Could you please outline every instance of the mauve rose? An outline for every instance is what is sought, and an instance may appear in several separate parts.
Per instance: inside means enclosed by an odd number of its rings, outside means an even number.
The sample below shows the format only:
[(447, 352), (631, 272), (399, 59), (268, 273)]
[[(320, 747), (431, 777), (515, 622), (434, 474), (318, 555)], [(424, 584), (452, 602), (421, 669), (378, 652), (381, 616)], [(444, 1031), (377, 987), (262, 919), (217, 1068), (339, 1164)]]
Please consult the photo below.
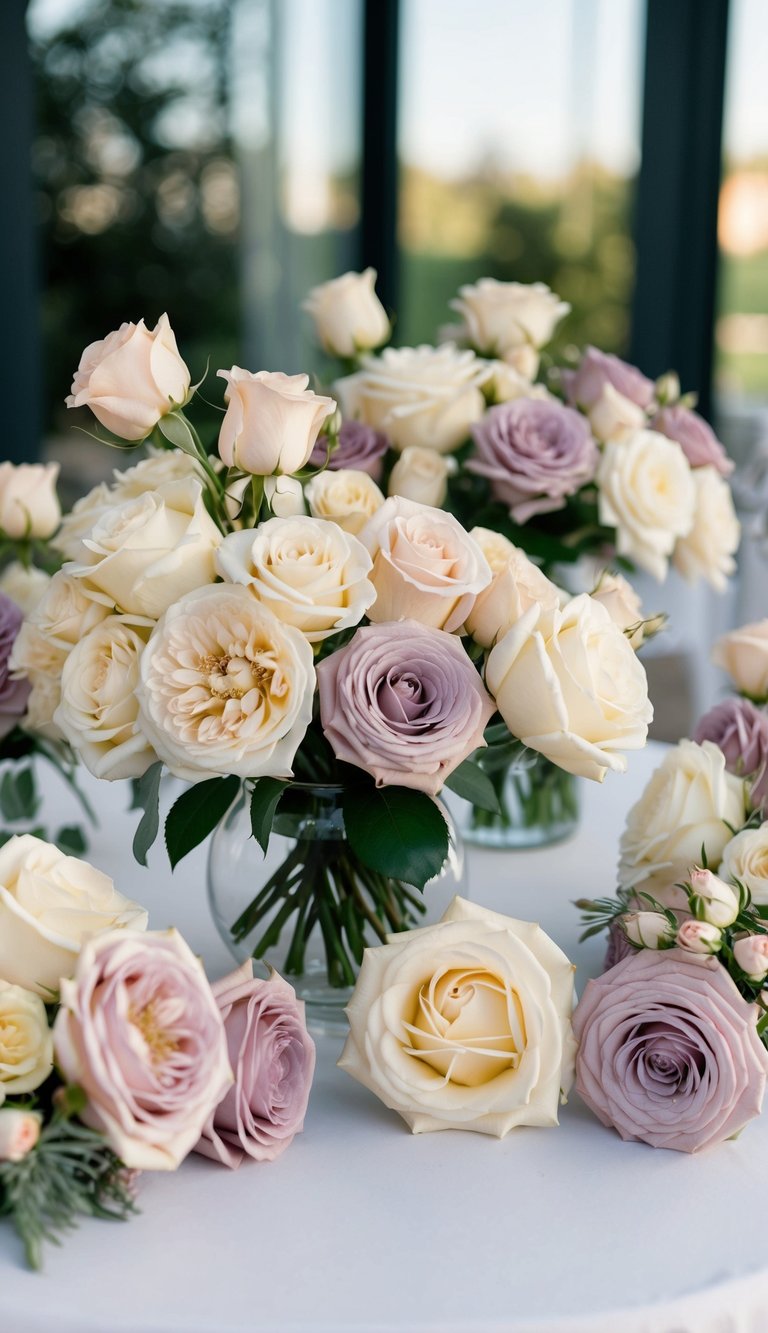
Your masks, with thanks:
[(637, 952), (637, 948), (630, 941), (624, 929), (620, 919), (614, 919), (611, 923), (608, 930), (608, 940), (603, 963), (603, 972), (607, 972), (619, 962)]
[(714, 706), (699, 721), (693, 735), (693, 740), (700, 745), (705, 741), (712, 741), (724, 754), (728, 771), (739, 776), (757, 775), (756, 787), (765, 773), (768, 762), (768, 716), (747, 699), (734, 697)]
[(741, 996), (730, 976), (716, 958), (675, 949), (663, 951), (641, 950), (620, 962), (599, 979), (589, 981), (572, 1019), (579, 1046), (576, 1090), (604, 1125), (614, 1127), (625, 1140), (642, 1140), (655, 1147), (694, 1152), (736, 1135), (761, 1109), (768, 1073), (768, 1054), (756, 1031), (759, 1009)]
[(309, 460), (309, 467), (322, 467), (326, 465), (331, 470), (351, 469), (365, 472), (378, 482), (383, 472), (383, 457), (389, 447), (389, 440), (385, 434), (357, 420), (347, 419), (341, 425), (336, 448), (328, 458), (329, 441), (325, 435), (319, 435)]
[(235, 1080), (206, 1123), (195, 1151), (234, 1169), (247, 1155), (258, 1161), (272, 1161), (283, 1152), (303, 1126), (315, 1064), (315, 1048), (306, 1028), (303, 1002), (297, 1000), (294, 989), (274, 971), (268, 980), (254, 978), (252, 960), (248, 959), (240, 968), (211, 986), (225, 1024), (230, 1061)]
[(723, 476), (727, 476), (733, 471), (734, 463), (729, 459), (723, 446), (707, 422), (697, 413), (679, 404), (663, 407), (657, 414), (650, 425), (652, 429), (679, 443), (691, 467), (712, 466)]
[(339, 760), (361, 767), (374, 777), (378, 786), (399, 785), (437, 795), (449, 774), (483, 742), (483, 730), (496, 708), (458, 638), (444, 631), (408, 620), (359, 628), (351, 642), (317, 666), (321, 718), (326, 736)]
[(24, 713), (31, 688), (29, 680), (10, 678), (9, 665), (12, 649), (24, 619), (23, 613), (17, 604), (4, 594), (0, 592), (0, 741), (10, 732)]
[(594, 477), (598, 461), (597, 449), (585, 419), (572, 409), (556, 401), (521, 398), (492, 408), (472, 430), (476, 454), (466, 465), (469, 470), (490, 480), (494, 496), (508, 507), (515, 522), (524, 523), (535, 514), (549, 512), (562, 508), (566, 498)]
[(614, 355), (603, 352), (589, 345), (585, 350), (580, 365), (576, 370), (563, 372), (561, 378), (568, 402), (587, 410), (596, 405), (607, 385), (644, 410), (648, 407), (654, 395), (654, 383), (633, 366)]

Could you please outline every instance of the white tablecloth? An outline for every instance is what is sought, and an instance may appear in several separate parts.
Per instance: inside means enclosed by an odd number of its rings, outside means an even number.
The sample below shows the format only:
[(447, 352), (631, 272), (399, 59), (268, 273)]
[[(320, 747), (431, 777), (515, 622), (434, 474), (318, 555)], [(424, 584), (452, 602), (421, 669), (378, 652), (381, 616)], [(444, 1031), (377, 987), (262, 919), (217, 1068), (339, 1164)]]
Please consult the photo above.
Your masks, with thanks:
[[(341, 1043), (326, 1037), (318, 1042), (318, 1067), (304, 1132), (276, 1164), (246, 1165), (234, 1173), (193, 1156), (176, 1175), (144, 1175), (140, 1195), (141, 1215), (126, 1224), (85, 1221), (60, 1249), (48, 1248), (42, 1277), (23, 1270), (18, 1243), (7, 1224), (0, 1226), (0, 1333), (403, 1333), (765, 1333), (768, 1328), (768, 1250), (764, 1206), (768, 1164), (768, 1116), (748, 1127), (741, 1138), (697, 1158), (623, 1142), (594, 1119), (574, 1094), (556, 1130), (519, 1129), (502, 1141), (460, 1131), (412, 1137), (401, 1120), (334, 1066)], [(629, 775), (608, 777), (603, 788), (583, 783), (583, 820), (578, 837), (560, 847), (529, 853), (469, 853), (470, 894), (476, 901), (539, 922), (579, 964), (579, 979), (598, 969), (603, 942), (578, 946), (579, 921), (570, 899), (610, 893), (623, 818), (660, 756), (659, 746), (631, 759)], [(204, 888), (204, 853), (194, 853), (171, 876), (162, 845), (152, 852), (148, 871), (134, 865), (129, 846), (137, 815), (125, 813), (125, 787), (92, 784), (103, 822), (91, 840), (90, 859), (113, 875), (122, 890), (148, 905), (154, 928), (176, 923), (216, 977), (232, 965), (209, 920)], [(73, 814), (67, 798), (52, 784), (45, 814)]]

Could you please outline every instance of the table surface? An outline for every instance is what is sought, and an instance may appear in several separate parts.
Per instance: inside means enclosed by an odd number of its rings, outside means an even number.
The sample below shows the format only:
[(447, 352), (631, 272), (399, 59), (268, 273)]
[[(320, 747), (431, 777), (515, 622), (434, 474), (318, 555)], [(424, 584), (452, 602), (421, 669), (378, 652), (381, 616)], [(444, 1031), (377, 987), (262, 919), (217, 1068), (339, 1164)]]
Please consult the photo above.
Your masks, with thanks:
[[(413, 1137), (399, 1118), (335, 1066), (340, 1040), (319, 1039), (317, 1071), (304, 1131), (277, 1163), (248, 1163), (234, 1173), (193, 1155), (176, 1174), (145, 1175), (141, 1180), (140, 1215), (125, 1224), (85, 1221), (60, 1249), (49, 1247), (42, 1276), (26, 1272), (11, 1228), (0, 1226), (0, 1333), (287, 1333), (715, 1333), (765, 1333), (768, 1328), (768, 1254), (762, 1217), (768, 1160), (768, 1116), (750, 1125), (740, 1139), (696, 1157), (625, 1143), (598, 1123), (573, 1094), (557, 1129), (518, 1128), (502, 1141), (459, 1131)], [(628, 775), (582, 785), (583, 818), (578, 836), (558, 847), (530, 852), (469, 852), (469, 894), (475, 901), (515, 916), (537, 920), (578, 964), (578, 987), (601, 967), (602, 941), (578, 945), (579, 921), (571, 899), (611, 893), (623, 817), (661, 756), (659, 746), (632, 757)], [(89, 859), (113, 875), (120, 890), (148, 906), (153, 928), (175, 924), (204, 959), (213, 979), (233, 966), (209, 919), (204, 887), (205, 853), (198, 849), (171, 875), (162, 846), (154, 848), (147, 871), (135, 865), (129, 848), (136, 815), (128, 813), (125, 785), (92, 784), (101, 822), (91, 839)], [(53, 778), (45, 802), (51, 824), (73, 809)]]

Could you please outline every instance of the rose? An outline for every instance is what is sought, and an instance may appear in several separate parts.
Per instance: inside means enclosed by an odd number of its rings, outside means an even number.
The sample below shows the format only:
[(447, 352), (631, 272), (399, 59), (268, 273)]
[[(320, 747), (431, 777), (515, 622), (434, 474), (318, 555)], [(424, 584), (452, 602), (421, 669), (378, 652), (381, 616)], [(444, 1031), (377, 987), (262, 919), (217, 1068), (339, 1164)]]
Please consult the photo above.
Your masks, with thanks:
[(693, 893), (690, 903), (691, 909), (696, 917), (722, 929), (732, 924), (738, 915), (740, 907), (739, 897), (730, 886), (707, 869), (696, 866), (691, 869), (689, 879)]
[(220, 429), (218, 448), (221, 459), (229, 467), (236, 467), (245, 472), (265, 476), (276, 472), (291, 474), (303, 467), (309, 458), (323, 422), (336, 411), (334, 399), (317, 395), (308, 388), (310, 378), (304, 374), (293, 375), (263, 371), (254, 374), (234, 365), (230, 371), (219, 370), (217, 374), (227, 382), (225, 397), (227, 410)]
[[(532, 383), (530, 379), (505, 361), (494, 360), (487, 363), (492, 374), (484, 386), (484, 393), (494, 405), (514, 400), (521, 397), (530, 398), (552, 399), (554, 397), (544, 385)], [(519, 350), (533, 354), (534, 362), (538, 363), (538, 354), (529, 348)], [(534, 365), (533, 373), (536, 373), (537, 365)]]
[(39, 1140), (42, 1126), (42, 1115), (38, 1112), (12, 1107), (3, 1107), (0, 1111), (0, 1161), (19, 1162), (33, 1149)]
[(240, 777), (290, 777), (292, 760), (311, 720), (315, 677), (311, 645), (297, 629), (283, 624), (244, 587), (219, 585), (194, 591), (171, 606), (154, 630), (140, 661), (140, 679), (136, 689), (140, 712), (140, 726), (156, 753), (174, 775), (194, 783), (214, 774), (235, 774)]
[(257, 600), (270, 609), (282, 623), (298, 628), (311, 643), (319, 643), (330, 635), (358, 624), (376, 596), (375, 588), (368, 578), (372, 565), (369, 554), (358, 540), (328, 520), (300, 517), (293, 519), (274, 518), (260, 524), (257, 529), (232, 533), (226, 537), (217, 554), (217, 570), (228, 583), (245, 585)]
[(283, 1153), (303, 1126), (315, 1064), (315, 1048), (306, 1028), (303, 1002), (297, 1000), (294, 989), (273, 970), (268, 980), (254, 978), (252, 960), (248, 960), (236, 971), (214, 984), (212, 989), (224, 1022), (230, 1062), (235, 1082), (209, 1116), (195, 1151), (231, 1167), (238, 1167), (246, 1154), (257, 1161), (271, 1161)]
[(70, 512), (64, 515), (60, 528), (51, 544), (69, 560), (81, 561), (85, 555), (82, 540), (89, 535), (96, 521), (116, 506), (156, 491), (170, 482), (185, 481), (191, 478), (201, 481), (204, 475), (199, 460), (179, 450), (157, 450), (149, 447), (149, 456), (130, 468), (123, 470), (114, 469), (112, 484), (99, 484), (77, 501)]
[(747, 699), (730, 698), (713, 707), (701, 719), (694, 730), (693, 739), (700, 744), (707, 739), (719, 747), (724, 754), (728, 771), (737, 775), (763, 775), (768, 765), (768, 717)]
[(716, 642), (712, 654), (712, 661), (728, 673), (739, 691), (760, 704), (768, 699), (768, 619), (759, 622), (751, 623), (720, 637)]
[(347, 532), (354, 536), (359, 534), (373, 515), (384, 503), (384, 496), (370, 475), (363, 471), (341, 469), (337, 471), (328, 470), (318, 473), (306, 484), (305, 493), (311, 514), (316, 518), (332, 520)]
[(349, 272), (311, 289), (301, 307), (312, 316), (316, 336), (324, 350), (337, 357), (353, 358), (361, 351), (372, 349), (387, 341), (390, 335), (390, 323), (385, 310), (375, 293), (376, 270), (369, 268), (362, 273)]
[(737, 940), (734, 944), (733, 949), (734, 958), (742, 972), (752, 981), (756, 983), (762, 982), (768, 974), (768, 935), (761, 934), (747, 936)]
[(554, 400), (519, 398), (490, 409), (484, 419), (475, 425), (472, 432), (476, 452), (467, 464), (468, 470), (489, 479), (494, 497), (507, 506), (515, 522), (524, 523), (534, 515), (563, 508), (566, 499), (594, 477), (598, 461), (597, 450), (585, 421), (578, 413)]
[(636, 947), (631, 944), (623, 928), (620, 918), (613, 918), (608, 930), (608, 937), (602, 971), (607, 972), (618, 962), (636, 952)]
[(701, 856), (703, 845), (708, 863), (717, 865), (732, 834), (729, 826), (739, 827), (746, 817), (744, 783), (727, 772), (723, 753), (708, 740), (700, 746), (689, 740), (683, 740), (666, 755), (646, 786), (638, 802), (630, 809), (620, 844), (619, 883), (627, 888), (641, 885), (669, 906), (687, 909), (688, 901), (682, 891), (673, 889), (674, 883), (687, 879), (689, 867)]
[(620, 919), (625, 934), (630, 943), (640, 948), (659, 949), (666, 947), (674, 941), (675, 935), (674, 929), (663, 914), (653, 911), (639, 911), (624, 914)]
[(532, 605), (492, 648), (486, 664), (486, 682), (511, 733), (568, 772), (602, 781), (607, 770), (624, 772), (627, 760), (617, 750), (643, 748), (652, 714), (644, 669), (621, 631), (605, 608), (585, 594), (572, 599), (563, 610)]
[(125, 323), (102, 341), (95, 342), (84, 349), (66, 404), (69, 408), (88, 406), (101, 424), (120, 438), (137, 441), (145, 438), (166, 413), (185, 403), (190, 389), (190, 372), (180, 355), (167, 315), (163, 313), (153, 331), (147, 329), (142, 318), (138, 324)]
[(3, 461), (0, 465), (0, 531), (13, 541), (28, 538), (46, 539), (52, 536), (61, 521), (61, 511), (56, 492), (56, 484), (60, 468), (59, 463), (41, 464), (14, 464)]
[(88, 1100), (79, 1118), (104, 1135), (111, 1148), (129, 1169), (174, 1170), (199, 1140), (202, 1128), (232, 1082), (223, 1021), (200, 962), (175, 930), (140, 935), (116, 931), (88, 940), (82, 947), (73, 979), (61, 981), (61, 1005), (53, 1028), (56, 1062), (66, 1080), (80, 1085)]
[(481, 549), (451, 514), (398, 497), (392, 497), (383, 504), (360, 533), (360, 539), (374, 559), (371, 577), (378, 597), (367, 613), (372, 622), (414, 619), (424, 624), (453, 632), (460, 628), (471, 611), (476, 597), (491, 581), (491, 571)]
[(689, 581), (703, 577), (719, 592), (725, 592), (728, 577), (735, 572), (736, 563), (733, 557), (739, 545), (741, 530), (735, 511), (730, 487), (712, 466), (696, 468), (692, 474), (695, 491), (694, 521), (690, 531), (678, 541), (674, 551), (674, 567)]
[(598, 403), (607, 387), (613, 389), (617, 395), (643, 410), (648, 409), (654, 396), (654, 384), (636, 368), (613, 355), (602, 352), (589, 345), (585, 350), (578, 368), (574, 371), (562, 372), (562, 381), (568, 402), (588, 412)]
[(679, 445), (652, 431), (637, 431), (627, 442), (606, 444), (597, 472), (599, 522), (617, 529), (617, 547), (619, 554), (628, 557), (661, 581), (666, 575), (668, 559), (678, 538), (686, 535), (693, 527), (696, 492), (691, 470)]
[(471, 426), (483, 416), (485, 403), (480, 387), (490, 375), (490, 369), (469, 351), (447, 344), (441, 347), (387, 348), (380, 357), (367, 356), (362, 359), (362, 370), (337, 382), (335, 386), (345, 417), (355, 417), (387, 435), (393, 447), (399, 451), (410, 445), (419, 445), (442, 453), (453, 452), (468, 438)]
[(10, 671), (14, 676), (27, 682), (30, 688), (22, 725), (25, 731), (53, 740), (63, 740), (60, 730), (53, 721), (55, 711), (60, 701), (60, 686), (62, 669), (68, 650), (57, 646), (45, 637), (36, 626), (29, 621), (24, 621), (14, 642), (9, 662)]
[(768, 822), (757, 828), (747, 828), (738, 833), (727, 842), (723, 851), (719, 871), (722, 878), (728, 881), (739, 881), (748, 889), (754, 902), (761, 907), (768, 907)]
[(27, 568), (19, 561), (13, 561), (0, 573), (0, 592), (15, 602), (25, 616), (29, 616), (36, 607), (46, 590), (50, 581), (50, 576), (42, 570), (32, 566)]
[(12, 652), (22, 626), (23, 614), (17, 604), (4, 594), (0, 593), (0, 740), (7, 736), (19, 722), (25, 711), (30, 691), (30, 685), (27, 680), (15, 678), (11, 673)]
[(573, 966), (538, 925), (517, 921), (456, 897), (439, 924), (390, 937), (388, 945), (366, 949), (357, 984), (348, 1008), (350, 1034), (338, 1064), (404, 1118), (414, 1133), (455, 1128), (503, 1136), (516, 1125), (556, 1126), (560, 1096), (568, 1091), (572, 1080), (573, 1046), (569, 1020), (573, 1002)]
[(385, 435), (360, 421), (350, 419), (343, 421), (336, 441), (336, 447), (330, 453), (330, 441), (323, 434), (318, 438), (309, 460), (309, 466), (321, 468), (326, 467), (332, 471), (349, 470), (367, 472), (376, 483), (381, 479), (383, 468), (383, 457), (390, 444)]
[(44, 595), (30, 618), (30, 623), (52, 647), (60, 649), (67, 653), (110, 614), (110, 606), (94, 598), (95, 588), (89, 587), (87, 579), (72, 576), (65, 568), (56, 572), (51, 579)]
[(681, 446), (692, 468), (710, 466), (723, 476), (728, 476), (733, 470), (734, 464), (728, 457), (724, 448), (706, 421), (695, 412), (676, 402), (664, 407), (656, 414), (651, 423), (653, 429), (678, 442)]
[(279, 475), (264, 478), (264, 494), (268, 504), (274, 516), (281, 518), (295, 517), (306, 513), (303, 489), (300, 480), (289, 476)]
[(734, 1136), (760, 1111), (768, 1070), (768, 1054), (756, 1032), (757, 1007), (743, 999), (724, 967), (713, 957), (702, 957), (677, 949), (660, 952), (641, 950), (598, 979), (589, 981), (572, 1020), (580, 1044), (577, 1059), (577, 1091), (602, 1123), (615, 1128), (623, 1139), (638, 1139), (654, 1146), (693, 1152)]
[(467, 629), (473, 638), (484, 647), (489, 648), (532, 604), (537, 603), (545, 609), (553, 609), (561, 604), (559, 590), (525, 554), (502, 535), (487, 529), (478, 527), (472, 529), (469, 534), (479, 546), (492, 572), (492, 582), (478, 594), (466, 622)]
[(63, 516), (59, 529), (50, 541), (51, 547), (58, 552), (67, 560), (80, 560), (84, 552), (82, 541), (90, 532), (96, 521), (113, 507), (114, 500), (111, 488), (105, 483), (99, 483), (96, 487), (77, 500), (70, 511)]
[(400, 785), (436, 795), (451, 772), (483, 742), (483, 729), (495, 710), (493, 701), (484, 689), (479, 674), (456, 637), (408, 620), (399, 623), (375, 625), (358, 630), (351, 643), (317, 665), (321, 719), (325, 735), (339, 760), (361, 767), (375, 778), (377, 785)]
[(53, 1068), (53, 1041), (44, 1004), (38, 995), (23, 987), (0, 979), (0, 1104), (7, 1095), (18, 1095), (34, 1091), (48, 1078)]
[(620, 443), (629, 439), (646, 425), (646, 417), (643, 410), (617, 392), (611, 385), (607, 383), (599, 397), (587, 412), (587, 418), (595, 438), (602, 443)]
[(85, 549), (83, 562), (68, 566), (69, 575), (83, 580), (84, 591), (122, 612), (155, 619), (184, 594), (215, 580), (214, 551), (221, 541), (221, 534), (205, 508), (202, 486), (194, 477), (186, 480), (164, 485), (157, 490), (113, 508), (99, 518), (83, 542)]
[(12, 838), (0, 849), (0, 977), (45, 997), (58, 989), (60, 978), (71, 974), (84, 939), (95, 933), (122, 928), (132, 933), (146, 930), (147, 911), (118, 892), (111, 879), (84, 861), (63, 855), (56, 847), (26, 833)]
[[(516, 282), (501, 282), (491, 278), (483, 278), (477, 284), (461, 286), (458, 297), (449, 303), (465, 320), (465, 337), (480, 354), (509, 359), (513, 366), (519, 349), (539, 349), (550, 341), (557, 325), (572, 308), (542, 283), (524, 284)], [(537, 372), (535, 365), (530, 378)]]
[(677, 946), (695, 954), (715, 954), (722, 948), (722, 938), (721, 931), (718, 926), (707, 921), (688, 919), (679, 926), (675, 939)]
[(439, 508), (446, 501), (448, 476), (456, 470), (455, 460), (420, 446), (409, 446), (403, 450), (390, 475), (388, 490), (388, 496), (399, 496), (423, 504)]
[(606, 571), (601, 574), (598, 584), (591, 594), (594, 599), (605, 606), (613, 620), (626, 635), (632, 647), (637, 651), (642, 645), (646, 636), (640, 597), (630, 583), (621, 575)]

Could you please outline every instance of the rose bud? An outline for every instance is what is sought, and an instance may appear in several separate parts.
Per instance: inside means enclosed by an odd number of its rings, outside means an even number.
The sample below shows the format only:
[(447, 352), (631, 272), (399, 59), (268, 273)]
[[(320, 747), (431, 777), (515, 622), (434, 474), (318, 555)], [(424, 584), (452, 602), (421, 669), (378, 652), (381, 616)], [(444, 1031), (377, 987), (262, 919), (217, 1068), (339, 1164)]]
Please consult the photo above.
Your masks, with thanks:
[(627, 914), (621, 919), (624, 932), (631, 943), (641, 948), (659, 949), (667, 947), (673, 943), (675, 935), (674, 929), (664, 914), (650, 911), (642, 911)]
[(739, 912), (739, 899), (734, 889), (707, 869), (695, 867), (690, 871), (690, 881), (694, 896), (691, 901), (691, 909), (697, 918), (723, 929), (734, 922)]
[(5, 1107), (0, 1110), (0, 1161), (20, 1162), (37, 1143), (40, 1136), (42, 1118), (39, 1113), (18, 1108)]
[(692, 953), (703, 954), (713, 954), (719, 951), (722, 945), (722, 938), (720, 929), (709, 922), (690, 919), (682, 923), (677, 933), (676, 940), (677, 946)]
[(737, 964), (749, 979), (756, 982), (762, 981), (768, 974), (768, 935), (759, 934), (747, 936), (737, 941), (734, 945), (733, 952)]

